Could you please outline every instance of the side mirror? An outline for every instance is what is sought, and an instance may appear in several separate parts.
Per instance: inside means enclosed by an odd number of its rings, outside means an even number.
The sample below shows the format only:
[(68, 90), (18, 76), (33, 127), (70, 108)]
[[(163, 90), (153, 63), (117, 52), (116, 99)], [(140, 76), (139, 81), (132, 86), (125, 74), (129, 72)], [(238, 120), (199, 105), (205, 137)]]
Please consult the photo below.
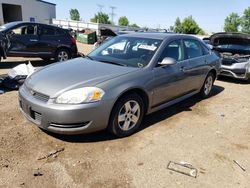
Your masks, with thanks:
[(8, 32), (7, 31), (7, 35), (11, 37), (15, 35), (15, 34), (12, 30)]
[(213, 46), (211, 44), (207, 44), (208, 48), (211, 50), (213, 50)]
[(162, 61), (157, 64), (162, 65), (173, 65), (177, 63), (178, 62), (174, 59), (169, 57), (165, 57)]

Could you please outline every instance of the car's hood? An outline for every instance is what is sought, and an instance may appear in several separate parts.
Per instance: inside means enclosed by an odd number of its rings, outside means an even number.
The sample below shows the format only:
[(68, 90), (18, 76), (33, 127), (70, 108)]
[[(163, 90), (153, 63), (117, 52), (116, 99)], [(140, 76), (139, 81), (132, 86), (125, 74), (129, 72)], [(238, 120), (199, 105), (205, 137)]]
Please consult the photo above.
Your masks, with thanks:
[(243, 45), (250, 45), (250, 36), (249, 34), (239, 33), (229, 33), (223, 32), (221, 33), (216, 33), (211, 36), (210, 35), (209, 41), (210, 39), (210, 44), (214, 46), (230, 44)]
[(42, 93), (51, 97), (52, 98), (65, 91), (76, 88), (90, 86), (94, 86), (100, 83), (131, 72), (139, 70), (136, 68), (126, 67), (110, 64), (89, 60), (85, 58), (79, 58), (64, 62), (53, 64), (39, 70), (26, 79), (25, 84), (27, 87), (35, 91)]

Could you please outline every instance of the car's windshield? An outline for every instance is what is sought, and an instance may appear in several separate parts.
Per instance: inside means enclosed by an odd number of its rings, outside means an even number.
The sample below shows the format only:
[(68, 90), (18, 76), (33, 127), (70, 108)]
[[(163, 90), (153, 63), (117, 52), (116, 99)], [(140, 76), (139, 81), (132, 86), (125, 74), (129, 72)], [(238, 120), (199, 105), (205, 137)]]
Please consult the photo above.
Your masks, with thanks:
[(1, 26), (0, 27), (0, 31), (4, 31), (9, 29), (10, 28), (11, 28), (17, 24), (16, 22), (11, 22), (6, 24), (5, 24)]
[(134, 37), (122, 36), (118, 36), (120, 37), (115, 37), (112, 39), (108, 41), (92, 52), (88, 55), (88, 57), (94, 60), (95, 60), (108, 63), (133, 67), (137, 67), (141, 68), (146, 66), (150, 61), (160, 45), (162, 41), (163, 40), (144, 38)]

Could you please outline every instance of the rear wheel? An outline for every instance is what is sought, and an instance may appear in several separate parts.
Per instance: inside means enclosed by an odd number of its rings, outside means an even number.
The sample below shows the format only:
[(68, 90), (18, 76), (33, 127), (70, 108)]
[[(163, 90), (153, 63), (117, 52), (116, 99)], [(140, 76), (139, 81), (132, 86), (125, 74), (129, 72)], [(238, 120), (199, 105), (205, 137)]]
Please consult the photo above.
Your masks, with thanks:
[(210, 72), (207, 76), (203, 85), (203, 86), (200, 91), (200, 95), (202, 98), (206, 98), (210, 96), (211, 94), (212, 89), (214, 82), (215, 78), (214, 74)]
[(128, 136), (132, 134), (138, 129), (141, 124), (144, 114), (144, 105), (143, 101), (139, 95), (135, 94), (130, 94), (120, 99), (115, 105), (112, 111), (108, 128), (110, 132), (118, 137), (124, 137)]
[(59, 49), (58, 49), (56, 53), (55, 60), (58, 62), (66, 61), (66, 60), (70, 59), (70, 54), (68, 50), (63, 48)]

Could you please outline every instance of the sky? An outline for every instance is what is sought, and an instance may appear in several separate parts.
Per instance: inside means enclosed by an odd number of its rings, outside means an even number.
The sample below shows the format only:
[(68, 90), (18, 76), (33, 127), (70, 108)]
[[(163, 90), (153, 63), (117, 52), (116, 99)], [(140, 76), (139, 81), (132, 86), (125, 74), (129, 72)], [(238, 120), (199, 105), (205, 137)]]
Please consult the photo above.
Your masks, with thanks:
[(69, 10), (73, 8), (78, 9), (81, 19), (87, 22), (100, 10), (98, 5), (103, 5), (102, 11), (109, 14), (111, 11), (110, 5), (116, 7), (114, 11), (115, 15), (114, 20), (116, 24), (120, 16), (126, 16), (131, 24), (135, 23), (141, 27), (158, 28), (166, 29), (173, 25), (178, 16), (181, 20), (186, 17), (192, 15), (195, 20), (199, 25), (203, 29), (207, 32), (216, 32), (223, 31), (224, 21), (225, 19), (230, 13), (235, 12), (241, 16), (246, 8), (250, 6), (250, 0), (46, 0), (50, 2), (57, 4), (56, 9), (56, 19), (69, 19)]

